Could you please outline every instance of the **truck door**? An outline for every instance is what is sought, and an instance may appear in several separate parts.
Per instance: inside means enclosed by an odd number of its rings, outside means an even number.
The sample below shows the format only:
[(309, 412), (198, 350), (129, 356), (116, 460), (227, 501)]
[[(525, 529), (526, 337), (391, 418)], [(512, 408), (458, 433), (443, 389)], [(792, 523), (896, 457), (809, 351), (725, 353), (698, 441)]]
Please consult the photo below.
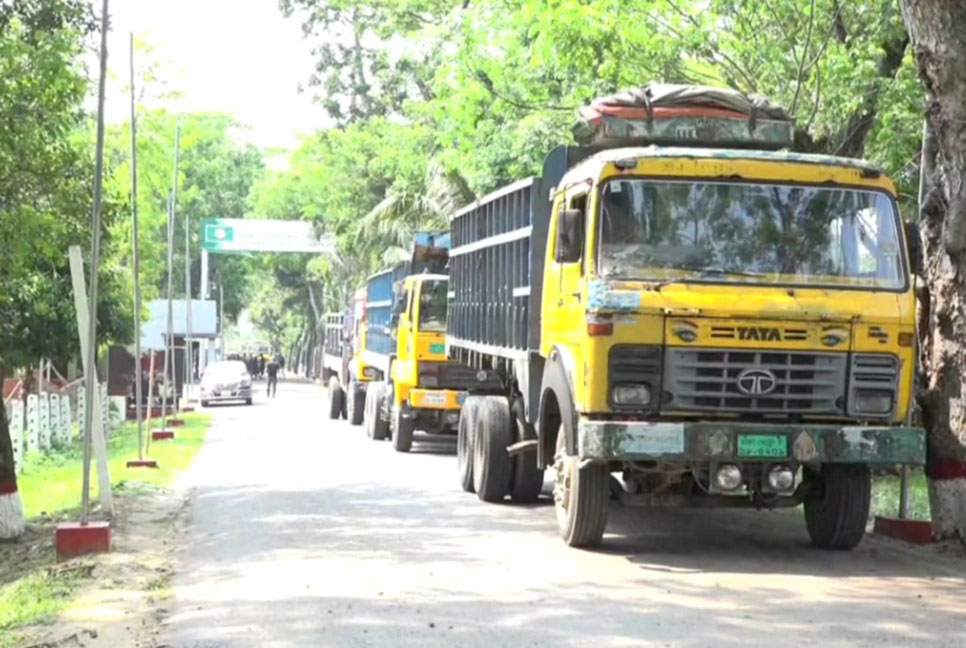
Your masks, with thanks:
[(543, 310), (544, 328), (543, 340), (552, 345), (563, 344), (569, 347), (576, 357), (580, 354), (586, 318), (586, 296), (581, 294), (582, 277), (584, 264), (584, 245), (580, 245), (579, 256), (563, 259), (558, 249), (561, 215), (563, 211), (579, 212), (578, 219), (581, 224), (581, 238), (585, 240), (587, 223), (586, 212), (590, 185), (579, 185), (567, 190), (555, 200), (549, 246), (552, 252), (548, 256), (548, 271), (545, 278)]

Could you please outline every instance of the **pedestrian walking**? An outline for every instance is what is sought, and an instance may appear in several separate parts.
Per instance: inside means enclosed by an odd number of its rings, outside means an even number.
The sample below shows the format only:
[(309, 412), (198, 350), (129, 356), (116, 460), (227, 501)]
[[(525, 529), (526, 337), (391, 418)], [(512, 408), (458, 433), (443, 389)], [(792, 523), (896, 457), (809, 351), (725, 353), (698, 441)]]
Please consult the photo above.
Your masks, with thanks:
[(279, 368), (279, 364), (274, 357), (266, 364), (265, 368), (267, 380), (267, 396), (275, 398)]

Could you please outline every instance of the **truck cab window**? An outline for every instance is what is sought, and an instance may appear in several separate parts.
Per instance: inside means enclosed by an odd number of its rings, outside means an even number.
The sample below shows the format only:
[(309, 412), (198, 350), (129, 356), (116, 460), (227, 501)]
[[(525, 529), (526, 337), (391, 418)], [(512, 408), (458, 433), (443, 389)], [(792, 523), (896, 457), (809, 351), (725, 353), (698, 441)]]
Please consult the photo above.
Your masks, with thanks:
[(438, 332), (445, 332), (446, 328), (447, 294), (448, 281), (424, 281), (420, 292), (419, 325), (421, 331)]

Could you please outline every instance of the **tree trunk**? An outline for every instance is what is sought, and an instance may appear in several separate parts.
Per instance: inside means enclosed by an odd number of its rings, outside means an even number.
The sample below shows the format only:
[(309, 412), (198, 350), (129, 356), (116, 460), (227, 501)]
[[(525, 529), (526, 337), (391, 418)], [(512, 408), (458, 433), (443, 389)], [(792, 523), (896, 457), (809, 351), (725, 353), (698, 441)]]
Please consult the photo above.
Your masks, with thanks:
[(902, 0), (903, 15), (910, 34), (920, 76), (929, 94), (927, 121), (935, 138), (934, 159), (927, 152), (922, 163), (934, 165), (921, 208), (921, 222), (925, 259), (924, 271), (925, 285), (920, 293), (925, 326), (922, 330), (922, 358), (926, 381), (922, 402), (924, 422), (929, 435), (927, 467), (934, 524), (938, 537), (966, 539), (966, 348), (966, 20), (966, 0)]
[[(0, 410), (0, 540), (10, 540), (19, 538), (24, 531), (25, 523), (21, 499), (19, 494), (13, 452), (13, 446), (8, 423), (5, 405)], [(0, 369), (0, 385), (2, 385), (4, 372)]]

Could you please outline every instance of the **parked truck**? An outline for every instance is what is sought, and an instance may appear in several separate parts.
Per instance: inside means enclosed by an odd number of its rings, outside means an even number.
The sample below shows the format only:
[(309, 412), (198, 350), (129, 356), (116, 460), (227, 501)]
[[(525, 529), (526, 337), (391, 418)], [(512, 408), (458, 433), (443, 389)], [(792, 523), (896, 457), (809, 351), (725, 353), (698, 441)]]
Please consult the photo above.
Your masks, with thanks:
[(849, 550), (863, 538), (870, 508), (870, 468), (925, 463), (924, 431), (910, 425), (917, 338), (912, 268), (918, 260), (918, 233), (901, 222), (894, 185), (879, 168), (859, 160), (781, 151), (792, 141), (792, 123), (781, 111), (731, 92), (705, 88), (655, 87), (598, 102), (585, 112), (579, 146), (558, 147), (547, 156), (542, 173), (493, 192), (453, 215), (447, 349), (451, 360), (499, 378), (499, 390), (474, 389), (462, 405), (457, 465), (462, 486), (486, 501), (531, 501), (539, 495), (545, 469), (552, 468), (554, 505), (560, 534), (570, 546), (594, 546), (603, 540), (609, 499), (629, 506), (777, 508), (804, 505), (805, 525), (814, 545)]
[(448, 286), (447, 266), (450, 241), (448, 232), (425, 232), (417, 234), (412, 259), (370, 277), (367, 284), (366, 321), (366, 350), (361, 356), (367, 366), (374, 368), (376, 375), (367, 390), (364, 418), (367, 435), (376, 440), (391, 438), (394, 448), (400, 452), (409, 452), (416, 429), (435, 434), (455, 433), (463, 396), (467, 388), (478, 383), (476, 372), (447, 361), (445, 339)]
[(366, 303), (366, 288), (361, 288), (354, 293), (344, 319), (344, 325), (346, 332), (346, 347), (343, 351), (349, 359), (345, 396), (347, 417), (351, 425), (359, 425), (363, 423), (364, 406), (369, 383), (378, 377), (378, 370), (366, 363), (365, 356), (367, 342)]
[(350, 346), (346, 328), (346, 312), (331, 312), (323, 315), (323, 337), (321, 349), (320, 368), (321, 379), (327, 390), (327, 401), (326, 410), (330, 419), (347, 418), (345, 386), (349, 385), (349, 374)]

